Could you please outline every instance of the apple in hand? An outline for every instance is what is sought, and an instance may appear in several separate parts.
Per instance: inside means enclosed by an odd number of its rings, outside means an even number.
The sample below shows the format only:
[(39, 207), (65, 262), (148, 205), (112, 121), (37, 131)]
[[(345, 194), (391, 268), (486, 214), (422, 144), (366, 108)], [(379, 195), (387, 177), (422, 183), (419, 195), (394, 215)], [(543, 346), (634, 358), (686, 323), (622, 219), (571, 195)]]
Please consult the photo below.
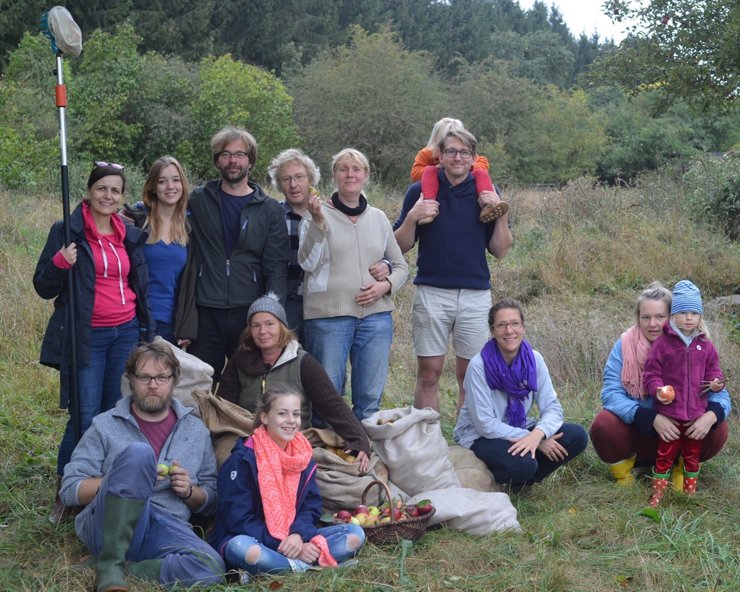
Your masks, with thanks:
[(170, 473), (170, 468), (167, 464), (161, 463), (156, 465), (157, 473), (157, 474), (161, 476), (166, 476)]
[(656, 397), (658, 401), (664, 404), (670, 404), (675, 398), (675, 392), (673, 387), (669, 385), (665, 385), (665, 386), (658, 388)]

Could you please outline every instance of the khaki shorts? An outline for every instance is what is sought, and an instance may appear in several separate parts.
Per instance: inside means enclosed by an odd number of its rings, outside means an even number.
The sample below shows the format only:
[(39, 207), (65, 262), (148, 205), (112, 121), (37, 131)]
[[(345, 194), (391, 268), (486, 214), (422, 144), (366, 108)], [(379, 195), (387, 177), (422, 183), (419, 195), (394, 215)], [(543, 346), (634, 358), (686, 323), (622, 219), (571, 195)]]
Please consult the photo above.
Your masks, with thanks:
[(452, 335), (453, 348), (457, 356), (466, 359), (470, 359), (481, 350), (490, 335), (487, 318), (492, 302), (490, 290), (446, 289), (421, 285), (417, 285), (413, 303), (412, 324), (412, 331), (415, 355), (424, 357), (445, 355), (448, 349), (449, 336)]

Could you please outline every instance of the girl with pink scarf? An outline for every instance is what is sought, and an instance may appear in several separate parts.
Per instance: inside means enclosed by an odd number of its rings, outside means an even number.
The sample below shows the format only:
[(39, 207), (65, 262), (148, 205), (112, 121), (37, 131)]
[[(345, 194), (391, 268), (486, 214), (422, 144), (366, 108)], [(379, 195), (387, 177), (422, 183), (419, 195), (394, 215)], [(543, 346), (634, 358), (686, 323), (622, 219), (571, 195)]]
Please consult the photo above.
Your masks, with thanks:
[(255, 417), (255, 428), (252, 436), (238, 440), (230, 456), (221, 468), (218, 479), (218, 509), (212, 544), (220, 552), (229, 568), (246, 571), (250, 575), (288, 571), (301, 572), (316, 564), (325, 567), (334, 567), (357, 554), (366, 540), (362, 527), (351, 524), (341, 524), (319, 529), (315, 526), (322, 512), (322, 503), (315, 476), (317, 467), (312, 458), (312, 447), (301, 432), (301, 395), (287, 388), (267, 390), (261, 397)]

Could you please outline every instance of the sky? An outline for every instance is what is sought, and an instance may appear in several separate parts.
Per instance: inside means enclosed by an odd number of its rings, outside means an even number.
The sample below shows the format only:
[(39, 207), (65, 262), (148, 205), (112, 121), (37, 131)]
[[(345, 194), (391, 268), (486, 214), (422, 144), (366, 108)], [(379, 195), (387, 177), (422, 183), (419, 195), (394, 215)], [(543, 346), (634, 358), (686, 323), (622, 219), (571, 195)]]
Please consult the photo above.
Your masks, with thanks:
[[(558, 8), (564, 20), (574, 37), (578, 38), (581, 32), (585, 32), (589, 38), (594, 31), (598, 32), (602, 40), (608, 37), (618, 44), (625, 36), (623, 25), (611, 21), (602, 11), (603, 0), (542, 0), (548, 8), (554, 5)], [(535, 0), (518, 0), (520, 7), (524, 10), (528, 10), (533, 5)]]

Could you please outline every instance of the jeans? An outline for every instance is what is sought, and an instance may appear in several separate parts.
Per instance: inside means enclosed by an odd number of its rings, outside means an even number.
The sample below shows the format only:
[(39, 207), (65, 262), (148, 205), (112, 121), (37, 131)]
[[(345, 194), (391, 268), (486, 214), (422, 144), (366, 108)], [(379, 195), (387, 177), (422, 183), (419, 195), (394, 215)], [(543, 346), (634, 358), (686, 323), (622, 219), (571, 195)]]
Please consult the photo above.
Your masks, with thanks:
[(163, 563), (160, 571), (160, 583), (167, 585), (179, 582), (185, 585), (221, 583), (225, 569), (221, 557), (212, 547), (196, 535), (189, 524), (173, 516), (149, 501), (157, 477), (154, 451), (148, 443), (134, 442), (123, 450), (116, 459), (110, 471), (106, 474), (94, 499), (76, 519), (77, 534), (92, 555), (98, 555), (103, 544), (105, 503), (106, 496), (145, 500), (142, 512), (136, 524), (126, 557), (130, 563), (152, 559), (162, 559)]
[[(263, 545), (256, 538), (246, 535), (237, 535), (228, 542), (224, 550), (225, 562), (230, 568), (243, 569), (253, 575), (260, 573), (276, 573), (288, 571), (306, 571), (311, 565), (299, 560), (291, 560), (280, 553)], [(339, 524), (318, 529), (317, 534), (325, 537), (331, 554), (339, 564), (357, 554), (365, 541), (365, 535), (362, 527), (352, 524)], [(260, 558), (254, 563), (247, 563), (246, 558), (247, 553), (255, 544), (260, 547)], [(356, 535), (360, 540), (360, 544), (354, 549), (348, 549), (348, 535)]]
[(159, 321), (155, 321), (156, 326), (156, 330), (155, 334), (161, 337), (173, 345), (177, 346), (177, 341), (174, 335), (174, 326), (172, 322)]
[[(78, 398), (81, 435), (89, 428), (95, 416), (114, 407), (121, 396), (121, 379), (125, 369), (125, 363), (134, 347), (140, 340), (139, 322), (135, 317), (130, 321), (115, 327), (92, 328), (88, 364), (78, 369)], [(58, 453), (57, 474), (63, 475), (64, 468), (69, 461), (76, 444), (71, 407), (70, 414)]]
[(557, 441), (567, 450), (568, 454), (563, 460), (552, 461), (537, 449), (534, 459), (528, 454), (523, 457), (519, 456), (514, 456), (507, 452), (513, 443), (506, 439), (496, 439), (480, 438), (473, 443), (471, 449), (477, 457), (484, 461), (493, 474), (497, 483), (508, 484), (517, 488), (540, 481), (553, 472), (559, 467), (571, 461), (587, 447), (588, 437), (584, 428), (577, 424), (564, 423), (557, 432), (564, 435)]
[(387, 375), (389, 356), (393, 333), (393, 324), (391, 312), (381, 312), (362, 318), (347, 316), (305, 320), (304, 325), (307, 350), (323, 365), (336, 391), (342, 394), (348, 357), (351, 365), (351, 391), (353, 412), (360, 421), (378, 411)]

